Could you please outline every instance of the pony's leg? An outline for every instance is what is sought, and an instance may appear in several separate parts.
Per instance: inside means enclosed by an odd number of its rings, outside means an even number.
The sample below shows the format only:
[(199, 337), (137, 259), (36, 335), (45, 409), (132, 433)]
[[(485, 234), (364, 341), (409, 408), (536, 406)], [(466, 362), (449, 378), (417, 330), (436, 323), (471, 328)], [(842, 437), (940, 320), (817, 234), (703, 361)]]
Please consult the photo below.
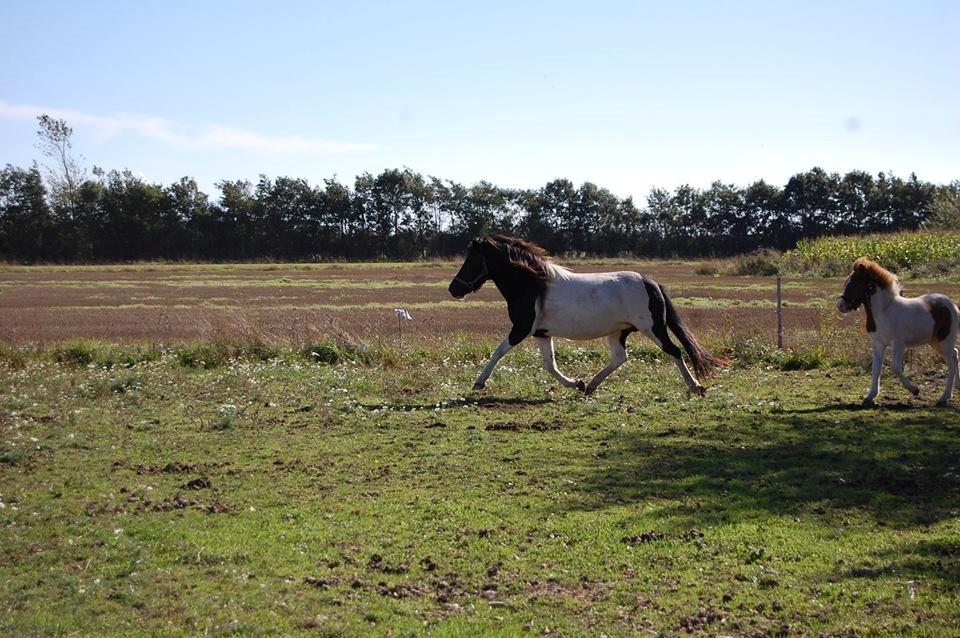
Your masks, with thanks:
[(706, 390), (691, 373), (684, 362), (682, 356), (682, 352), (678, 346), (672, 342), (664, 324), (659, 329), (655, 324), (653, 328), (643, 330), (644, 333), (652, 340), (659, 345), (664, 352), (674, 359), (676, 365), (684, 381), (687, 385), (689, 390), (695, 394), (702, 396), (705, 394)]
[(945, 388), (943, 394), (937, 402), (937, 406), (946, 406), (952, 397), (953, 388), (958, 381), (958, 354), (956, 348), (946, 340), (935, 345), (935, 348), (947, 364), (948, 369)]
[(905, 343), (901, 341), (894, 341), (892, 345), (891, 358), (891, 368), (894, 374), (906, 390), (915, 396), (919, 396), (919, 388), (905, 375), (903, 370), (906, 347)]
[(960, 390), (960, 350), (954, 348), (953, 352), (954, 358), (957, 364), (958, 371), (955, 375), (955, 387)]
[(610, 374), (627, 361), (627, 356), (625, 348), (625, 336), (621, 339), (621, 330), (607, 335), (607, 343), (612, 356), (611, 362), (603, 369), (594, 376), (586, 386), (585, 391), (586, 394), (592, 394), (596, 389)]
[(566, 387), (575, 388), (584, 391), (586, 387), (583, 381), (568, 377), (558, 370), (555, 363), (553, 340), (551, 337), (535, 337), (536, 342), (540, 351), (543, 361), (544, 368), (560, 381), (559, 382)]
[(487, 380), (493, 371), (498, 362), (513, 346), (510, 342), (510, 338), (508, 336), (499, 344), (492, 354), (489, 360), (474, 384), (474, 389), (477, 390), (483, 389)]
[(872, 381), (871, 386), (867, 394), (862, 401), (865, 406), (873, 405), (874, 400), (879, 392), (879, 382), (886, 346), (878, 341), (873, 341), (872, 371)]

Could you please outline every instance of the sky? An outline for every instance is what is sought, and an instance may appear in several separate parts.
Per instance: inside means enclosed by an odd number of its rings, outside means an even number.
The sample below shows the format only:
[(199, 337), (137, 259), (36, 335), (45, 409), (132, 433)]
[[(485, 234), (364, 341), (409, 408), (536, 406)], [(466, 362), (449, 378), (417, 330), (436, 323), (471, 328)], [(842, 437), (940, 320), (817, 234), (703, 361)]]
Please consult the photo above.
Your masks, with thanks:
[(536, 188), (555, 178), (590, 181), (643, 202), (651, 187), (707, 186), (715, 180), (742, 185), (762, 178), (781, 185), (793, 174), (817, 166), (836, 173), (858, 169), (946, 182), (960, 177), (960, 1), (661, 2), (482, 2), (352, 1), (57, 2), (0, 0), (0, 163), (26, 166), (41, 157), (35, 146), (38, 112), (65, 119), (74, 129), (74, 147), (88, 166), (130, 170), (163, 184), (191, 175), (212, 195), (219, 180), (283, 176), (350, 181), (359, 173), (401, 167), (467, 184), (487, 180), (499, 185)]

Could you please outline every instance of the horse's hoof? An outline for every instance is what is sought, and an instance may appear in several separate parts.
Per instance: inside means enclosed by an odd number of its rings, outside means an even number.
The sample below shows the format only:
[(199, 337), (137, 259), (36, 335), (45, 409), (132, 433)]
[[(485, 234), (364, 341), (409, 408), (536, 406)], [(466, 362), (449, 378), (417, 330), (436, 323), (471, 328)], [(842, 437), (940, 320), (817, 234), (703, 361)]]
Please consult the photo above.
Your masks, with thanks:
[(875, 403), (873, 398), (864, 398), (862, 402), (862, 407), (874, 407)]
[(947, 407), (948, 405), (948, 399), (944, 399), (940, 398), (936, 403), (936, 407)]
[(485, 384), (479, 383), (475, 383), (473, 387), (474, 392), (475, 391), (480, 391), (484, 389), (485, 388)]
[(919, 388), (915, 388), (910, 390), (911, 394), (915, 397), (918, 397), (920, 393), (920, 389)]
[(697, 396), (701, 397), (705, 396), (707, 389), (703, 386), (697, 386), (691, 391)]
[(576, 380), (576, 389), (587, 394), (592, 393), (592, 390), (589, 390), (586, 384), (581, 380)]

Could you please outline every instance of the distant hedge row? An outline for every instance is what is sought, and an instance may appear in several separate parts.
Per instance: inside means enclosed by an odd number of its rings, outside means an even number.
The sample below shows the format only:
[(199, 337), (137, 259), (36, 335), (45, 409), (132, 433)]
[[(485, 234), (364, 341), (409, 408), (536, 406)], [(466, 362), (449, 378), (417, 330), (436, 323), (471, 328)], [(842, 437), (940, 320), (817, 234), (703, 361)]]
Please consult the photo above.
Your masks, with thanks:
[(288, 176), (257, 181), (221, 181), (216, 199), (201, 191), (191, 177), (168, 185), (148, 183), (127, 170), (102, 173), (53, 199), (39, 170), (8, 165), (0, 173), (0, 259), (21, 262), (109, 262), (159, 259), (220, 261), (245, 260), (335, 260), (412, 259), (459, 254), (471, 238), (495, 230), (525, 236), (560, 254), (675, 256), (731, 255), (765, 247), (787, 250), (802, 240), (833, 234), (897, 231), (918, 228), (931, 219), (939, 197), (956, 197), (957, 185), (940, 186), (917, 179), (854, 171), (842, 176), (816, 168), (794, 176), (782, 187), (759, 181), (742, 188), (717, 182), (705, 190), (683, 185), (673, 190), (653, 189), (642, 206), (589, 182), (578, 186), (563, 178), (536, 189), (510, 189), (483, 182), (468, 186), (398, 168), (360, 176), (348, 185), (331, 178), (316, 186)]

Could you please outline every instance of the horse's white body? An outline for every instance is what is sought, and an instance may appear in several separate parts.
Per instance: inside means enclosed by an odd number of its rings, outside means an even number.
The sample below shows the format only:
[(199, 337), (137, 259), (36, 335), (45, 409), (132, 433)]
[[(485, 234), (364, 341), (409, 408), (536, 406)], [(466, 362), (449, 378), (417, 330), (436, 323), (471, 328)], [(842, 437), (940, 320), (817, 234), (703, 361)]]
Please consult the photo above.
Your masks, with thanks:
[(641, 274), (631, 272), (587, 273), (581, 274), (550, 264), (551, 277), (542, 300), (538, 304), (532, 332), (544, 330), (552, 336), (578, 340), (596, 339), (634, 327), (643, 332), (643, 325), (652, 326), (648, 313), (649, 299)]
[[(960, 387), (960, 377), (958, 373), (958, 352), (956, 348), (958, 333), (958, 308), (952, 300), (941, 294), (929, 294), (913, 298), (902, 297), (900, 282), (894, 277), (892, 285), (877, 290), (867, 301), (875, 326), (867, 326), (872, 349), (872, 384), (864, 399), (864, 404), (872, 404), (879, 391), (879, 380), (887, 347), (891, 348), (890, 368), (905, 389), (916, 396), (920, 389), (904, 374), (904, 359), (907, 348), (930, 344), (946, 362), (948, 370), (944, 392), (937, 402), (942, 406), (951, 399), (954, 387)], [(949, 322), (949, 327), (943, 339), (938, 338), (934, 308)], [(842, 297), (837, 302), (841, 312), (847, 312)]]
[[(682, 359), (679, 349), (669, 339), (664, 328), (661, 337), (654, 333), (655, 320), (650, 310), (650, 297), (644, 277), (636, 272), (577, 273), (553, 264), (547, 264), (549, 276), (544, 293), (535, 304), (535, 315), (531, 331), (541, 352), (544, 368), (566, 387), (578, 388), (590, 394), (614, 371), (627, 361), (625, 342), (627, 332), (639, 331), (661, 346), (673, 359), (685, 383), (692, 392), (702, 395), (706, 390), (691, 373)], [(556, 367), (553, 342), (553, 336), (575, 340), (589, 340), (606, 336), (612, 360), (587, 383), (566, 376)], [(498, 362), (514, 345), (508, 336), (497, 347), (475, 383), (475, 388), (483, 388)]]

